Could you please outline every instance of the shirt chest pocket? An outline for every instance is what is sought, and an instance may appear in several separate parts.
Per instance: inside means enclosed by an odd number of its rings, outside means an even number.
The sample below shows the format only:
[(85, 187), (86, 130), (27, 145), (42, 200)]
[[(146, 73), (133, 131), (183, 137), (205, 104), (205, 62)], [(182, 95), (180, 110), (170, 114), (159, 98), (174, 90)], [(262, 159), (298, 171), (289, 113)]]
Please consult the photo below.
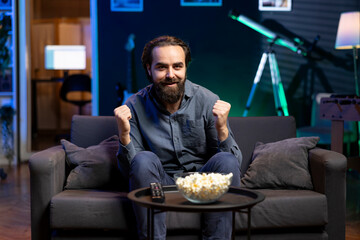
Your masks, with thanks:
[(189, 148), (200, 147), (206, 147), (206, 138), (204, 122), (203, 120), (188, 120), (184, 121), (181, 127), (182, 137), (182, 141), (185, 147)]

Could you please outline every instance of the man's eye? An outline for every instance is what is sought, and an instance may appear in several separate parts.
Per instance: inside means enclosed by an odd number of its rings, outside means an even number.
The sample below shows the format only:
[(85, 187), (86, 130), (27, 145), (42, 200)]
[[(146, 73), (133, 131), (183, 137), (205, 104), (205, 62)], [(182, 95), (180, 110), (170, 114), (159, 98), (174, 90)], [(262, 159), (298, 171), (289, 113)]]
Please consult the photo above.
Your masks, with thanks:
[(175, 64), (174, 69), (179, 70), (183, 68), (183, 66), (181, 65), (176, 65)]

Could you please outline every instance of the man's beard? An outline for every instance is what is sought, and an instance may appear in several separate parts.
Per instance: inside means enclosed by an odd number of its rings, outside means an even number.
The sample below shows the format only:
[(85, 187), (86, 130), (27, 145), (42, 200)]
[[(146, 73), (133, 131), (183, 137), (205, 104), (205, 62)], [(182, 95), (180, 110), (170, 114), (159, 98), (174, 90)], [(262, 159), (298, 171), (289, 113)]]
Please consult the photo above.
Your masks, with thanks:
[[(165, 79), (165, 81), (160, 83), (154, 83), (155, 90), (158, 100), (159, 100), (164, 103), (173, 104), (179, 101), (182, 96), (183, 96), (185, 89), (185, 78), (184, 80), (178, 79)], [(177, 87), (168, 87), (167, 88), (166, 83), (173, 83), (171, 82), (176, 82)]]

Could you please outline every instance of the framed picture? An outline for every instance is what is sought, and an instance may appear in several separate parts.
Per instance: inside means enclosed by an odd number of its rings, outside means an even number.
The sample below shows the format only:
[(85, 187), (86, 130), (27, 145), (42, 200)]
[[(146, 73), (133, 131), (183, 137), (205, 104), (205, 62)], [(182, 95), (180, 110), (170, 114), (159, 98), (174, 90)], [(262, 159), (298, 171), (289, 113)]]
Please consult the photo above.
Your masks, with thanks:
[(259, 0), (259, 10), (262, 11), (291, 11), (292, 0)]
[(181, 0), (181, 6), (213, 6), (217, 7), (222, 6), (222, 0)]
[(12, 6), (11, 2), (12, 4), (11, 0), (1, 0), (0, 3), (0, 10), (12, 10)]
[(143, 10), (143, 0), (110, 0), (111, 2), (111, 11), (126, 12), (142, 12)]

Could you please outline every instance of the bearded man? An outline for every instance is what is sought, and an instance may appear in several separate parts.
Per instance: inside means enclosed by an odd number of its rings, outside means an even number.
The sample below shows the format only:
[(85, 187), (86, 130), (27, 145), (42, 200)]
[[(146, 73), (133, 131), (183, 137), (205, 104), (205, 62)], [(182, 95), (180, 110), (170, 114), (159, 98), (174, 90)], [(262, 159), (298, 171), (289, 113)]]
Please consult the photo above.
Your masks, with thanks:
[[(119, 166), (128, 174), (130, 190), (145, 187), (149, 187), (151, 182), (159, 182), (163, 185), (175, 185), (173, 174), (181, 172), (210, 172), (229, 173), (233, 174), (231, 186), (240, 186), (240, 167), (242, 159), (241, 151), (235, 141), (228, 123), (228, 117), (231, 105), (224, 101), (219, 100), (219, 97), (207, 89), (194, 83), (187, 79), (187, 69), (191, 60), (190, 48), (185, 42), (178, 38), (171, 36), (160, 36), (147, 43), (144, 48), (142, 56), (142, 63), (148, 78), (151, 84), (130, 97), (123, 105), (115, 109), (114, 113), (118, 126), (120, 145), (118, 156)], [(231, 213), (203, 213), (203, 239), (230, 239), (232, 230)], [(133, 205), (137, 221), (139, 238), (144, 240), (147, 236), (146, 208)], [(155, 214), (154, 223), (154, 239), (166, 239), (166, 213)]]

